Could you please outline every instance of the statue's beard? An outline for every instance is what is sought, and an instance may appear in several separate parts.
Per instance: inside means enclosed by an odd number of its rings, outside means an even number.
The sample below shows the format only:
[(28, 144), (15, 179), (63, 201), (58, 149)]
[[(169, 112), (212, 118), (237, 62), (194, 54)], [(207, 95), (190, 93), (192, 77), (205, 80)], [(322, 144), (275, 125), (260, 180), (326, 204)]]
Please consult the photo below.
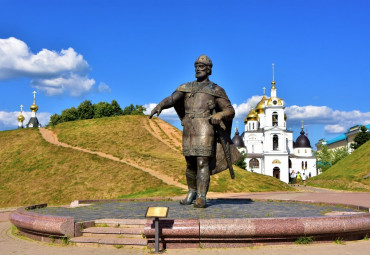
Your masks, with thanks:
[(207, 79), (208, 75), (207, 72), (196, 72), (195, 77), (199, 80), (203, 80)]

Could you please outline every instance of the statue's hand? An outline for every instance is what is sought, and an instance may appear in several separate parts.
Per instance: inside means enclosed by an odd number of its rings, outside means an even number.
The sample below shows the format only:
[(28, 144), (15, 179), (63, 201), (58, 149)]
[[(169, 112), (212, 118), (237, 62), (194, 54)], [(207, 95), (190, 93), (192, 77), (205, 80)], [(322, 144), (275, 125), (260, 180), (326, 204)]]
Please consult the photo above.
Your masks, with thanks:
[(223, 117), (223, 114), (220, 112), (217, 113), (211, 116), (211, 123), (214, 125), (218, 125), (220, 124)]
[(158, 104), (151, 112), (150, 116), (149, 117), (150, 120), (154, 114), (158, 114), (156, 115), (159, 116), (162, 110), (161, 106)]

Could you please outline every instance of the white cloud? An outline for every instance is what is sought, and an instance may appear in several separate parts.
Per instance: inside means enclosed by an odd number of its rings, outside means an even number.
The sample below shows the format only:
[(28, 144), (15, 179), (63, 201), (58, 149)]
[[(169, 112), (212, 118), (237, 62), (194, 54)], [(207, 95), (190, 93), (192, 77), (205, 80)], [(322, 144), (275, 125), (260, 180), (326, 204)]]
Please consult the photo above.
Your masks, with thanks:
[(235, 118), (240, 119), (244, 119), (251, 109), (251, 108), (256, 106), (259, 102), (261, 100), (262, 96), (257, 96), (255, 95), (250, 98), (245, 102), (239, 105), (234, 104), (233, 106), (235, 110)]
[(98, 87), (98, 91), (101, 93), (105, 92), (110, 93), (111, 91), (110, 87), (105, 83), (104, 82), (100, 82)]
[(286, 108), (286, 112), (289, 121), (296, 124), (300, 122), (300, 120), (304, 120), (304, 123), (309, 124), (321, 124), (325, 125), (324, 130), (328, 133), (342, 133), (346, 131), (349, 127), (360, 124), (365, 125), (370, 124), (370, 112), (361, 112), (356, 110), (352, 111), (344, 111), (334, 110), (326, 106), (298, 106), (294, 105)]
[[(18, 111), (12, 112), (0, 111), (0, 130), (5, 129), (15, 129), (18, 127), (18, 123), (17, 118), (20, 114), (20, 112)], [(45, 126), (49, 121), (51, 114), (47, 112), (41, 112), (37, 113), (37, 118), (42, 126)], [(23, 116), (25, 117), (24, 123), (23, 121), (24, 126), (26, 125), (31, 117), (31, 112), (23, 112)]]
[(345, 133), (347, 130), (348, 129), (343, 126), (337, 124), (335, 125), (326, 125), (324, 128), (325, 132), (330, 134), (331, 133), (336, 134), (341, 133)]
[(40, 90), (45, 92), (46, 94), (50, 96), (62, 94), (65, 92), (69, 93), (72, 96), (78, 96), (84, 93), (88, 92), (95, 83), (95, 79), (90, 79), (86, 76), (82, 76), (71, 73), (57, 77), (48, 79), (35, 79), (31, 81), (31, 85), (36, 88)]
[(13, 37), (6, 39), (0, 39), (0, 80), (5, 80), (15, 78), (23, 77), (31, 79), (31, 85), (49, 95), (57, 95), (66, 93), (72, 96), (78, 96), (89, 91), (95, 83), (95, 79), (90, 79), (86, 76), (90, 70), (89, 65), (82, 55), (76, 52), (73, 48), (63, 49), (59, 52), (43, 49), (36, 54), (32, 53), (26, 43)]

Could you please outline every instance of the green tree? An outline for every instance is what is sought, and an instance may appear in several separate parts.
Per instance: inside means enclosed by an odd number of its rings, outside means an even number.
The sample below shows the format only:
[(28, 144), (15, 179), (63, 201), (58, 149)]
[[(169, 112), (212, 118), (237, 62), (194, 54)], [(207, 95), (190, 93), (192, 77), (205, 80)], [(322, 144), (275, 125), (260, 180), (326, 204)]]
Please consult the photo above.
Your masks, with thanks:
[(78, 113), (79, 119), (83, 120), (84, 119), (92, 119), (94, 116), (94, 107), (90, 100), (85, 100), (79, 105), (77, 109)]
[(332, 157), (332, 153), (328, 150), (327, 145), (322, 145), (321, 150), (322, 151), (316, 151), (314, 154), (318, 163), (317, 164), (320, 169), (321, 169), (321, 172), (324, 172), (331, 167), (333, 158)]
[(100, 102), (96, 104), (94, 104), (94, 118), (98, 118), (107, 117), (113, 116), (113, 110), (111, 104), (110, 104), (106, 102)]
[(348, 151), (346, 147), (343, 147), (332, 151), (330, 151), (332, 154), (332, 160), (331, 164), (333, 165), (337, 163), (337, 162), (343, 158), (344, 158), (349, 155)]
[(78, 110), (74, 107), (71, 107), (71, 108), (63, 110), (61, 114), (61, 122), (65, 122), (78, 120), (79, 118)]
[(60, 123), (61, 123), (62, 118), (61, 117), (61, 116), (57, 114), (54, 114), (50, 116), (49, 125), (50, 125), (54, 126)]
[(135, 106), (132, 104), (128, 105), (130, 106), (125, 107), (123, 111), (123, 115), (144, 115), (144, 111), (147, 109), (141, 105), (137, 105)]
[(246, 157), (246, 153), (242, 151), (241, 153), (242, 157), (237, 161), (233, 164), (235, 165), (245, 170), (246, 170), (246, 163), (245, 161)]
[(363, 144), (370, 140), (370, 133), (366, 127), (361, 125), (360, 132), (355, 136), (354, 141), (351, 145), (351, 148), (355, 150), (356, 149), (360, 147)]
[(141, 105), (136, 105), (135, 108), (131, 113), (131, 115), (144, 115), (144, 111), (147, 109)]
[(112, 100), (111, 103), (112, 110), (113, 116), (116, 116), (123, 115), (123, 111), (120, 106), (116, 100)]
[(133, 104), (129, 104), (131, 105), (125, 107), (123, 110), (123, 114), (126, 115), (131, 115), (131, 114), (134, 110), (135, 108)]

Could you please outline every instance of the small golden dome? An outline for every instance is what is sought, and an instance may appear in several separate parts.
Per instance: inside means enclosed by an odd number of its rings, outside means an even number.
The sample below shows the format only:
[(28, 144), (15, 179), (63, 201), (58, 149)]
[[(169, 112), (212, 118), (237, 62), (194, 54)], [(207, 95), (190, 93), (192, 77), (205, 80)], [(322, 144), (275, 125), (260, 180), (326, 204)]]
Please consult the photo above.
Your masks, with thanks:
[(249, 121), (258, 121), (258, 115), (256, 111), (252, 108), (247, 116), (244, 121), (244, 123), (247, 123)]
[(257, 104), (255, 109), (256, 109), (257, 114), (262, 114), (264, 113), (265, 105), (266, 98), (264, 94), (263, 96), (259, 103)]
[(268, 105), (270, 106), (275, 105), (273, 106), (281, 105), (279, 106), (283, 105), (281, 99), (280, 99), (276, 97), (272, 97), (268, 99), (267, 104)]
[(38, 108), (39, 107), (35, 104), (33, 104), (30, 106), (30, 110), (33, 112), (37, 112)]
[(25, 119), (25, 118), (21, 113), (17, 118), (17, 119), (19, 122), (23, 122)]

